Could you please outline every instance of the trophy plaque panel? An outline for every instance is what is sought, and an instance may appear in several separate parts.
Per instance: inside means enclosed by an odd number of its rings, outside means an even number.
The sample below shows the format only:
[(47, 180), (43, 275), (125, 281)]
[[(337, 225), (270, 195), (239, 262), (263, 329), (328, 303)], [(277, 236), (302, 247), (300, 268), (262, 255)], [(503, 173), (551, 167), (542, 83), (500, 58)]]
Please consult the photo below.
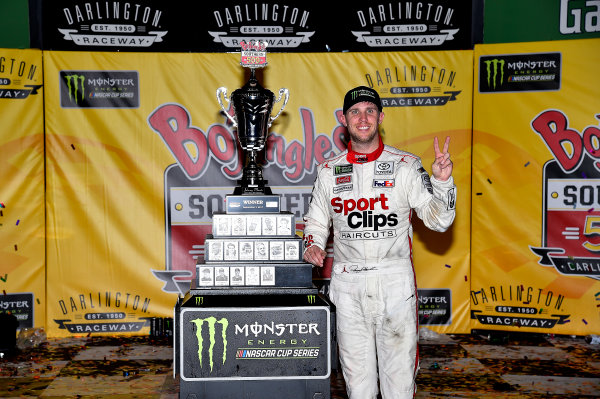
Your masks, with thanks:
[(255, 238), (246, 237), (240, 238), (214, 238), (208, 234), (205, 243), (205, 255), (204, 259), (208, 262), (231, 261), (255, 261), (268, 262), (273, 261), (278, 262), (282, 261), (291, 262), (301, 261), (302, 238), (298, 236), (287, 238), (265, 238), (267, 237)]
[(237, 214), (215, 213), (213, 215), (212, 233), (215, 238), (230, 237), (263, 236), (292, 237), (296, 236), (295, 225), (295, 216), (290, 212), (282, 212), (275, 214), (271, 213), (259, 214)]
[(312, 265), (303, 262), (289, 263), (266, 263), (260, 264), (256, 263), (228, 262), (220, 263), (198, 263), (196, 266), (196, 281), (197, 287), (207, 289), (229, 288), (254, 287), (293, 287), (308, 288), (312, 287)]
[(261, 194), (257, 195), (226, 195), (226, 213), (231, 214), (256, 213), (278, 213), (281, 211), (280, 207), (281, 203), (280, 199), (280, 195), (268, 195)]

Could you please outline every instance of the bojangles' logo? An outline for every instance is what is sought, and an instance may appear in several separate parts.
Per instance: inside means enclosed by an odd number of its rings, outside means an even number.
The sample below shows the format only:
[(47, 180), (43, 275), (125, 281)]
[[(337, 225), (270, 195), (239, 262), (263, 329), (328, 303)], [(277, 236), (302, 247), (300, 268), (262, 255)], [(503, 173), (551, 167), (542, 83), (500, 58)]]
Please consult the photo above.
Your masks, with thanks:
[(214, 317), (211, 316), (203, 319), (198, 318), (190, 321), (190, 322), (195, 324), (196, 328), (196, 334), (198, 345), (198, 355), (200, 366), (201, 368), (203, 364), (204, 339), (203, 337), (203, 326), (206, 322), (208, 329), (208, 338), (209, 342), (208, 351), (210, 371), (211, 373), (213, 370), (213, 361), (214, 349), (216, 341), (216, 325), (218, 324), (222, 325), (220, 338), (221, 337), (223, 346), (222, 363), (224, 365), (226, 360), (227, 350), (227, 330), (229, 322), (225, 317), (218, 320)]
[(505, 61), (502, 59), (492, 59), (483, 61), (486, 66), (487, 86), (496, 89), (496, 85), (501, 86), (504, 81), (504, 71)]
[(85, 85), (84, 87), (85, 79), (85, 75), (72, 74), (70, 75), (64, 75), (65, 80), (68, 88), (68, 95), (70, 100), (78, 105), (79, 101), (84, 101), (85, 91)]

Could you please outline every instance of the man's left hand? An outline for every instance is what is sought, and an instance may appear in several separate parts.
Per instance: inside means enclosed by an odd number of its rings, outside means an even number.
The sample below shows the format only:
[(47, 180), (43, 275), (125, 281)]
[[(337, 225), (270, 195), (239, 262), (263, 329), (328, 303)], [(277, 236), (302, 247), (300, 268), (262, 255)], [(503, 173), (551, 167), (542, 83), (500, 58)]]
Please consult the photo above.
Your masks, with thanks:
[(435, 160), (432, 166), (432, 171), (433, 175), (437, 180), (444, 181), (448, 180), (452, 174), (453, 164), (450, 159), (450, 155), (448, 151), (450, 139), (451, 138), (447, 136), (442, 150), (440, 151), (439, 145), (437, 136), (434, 139), (434, 144)]

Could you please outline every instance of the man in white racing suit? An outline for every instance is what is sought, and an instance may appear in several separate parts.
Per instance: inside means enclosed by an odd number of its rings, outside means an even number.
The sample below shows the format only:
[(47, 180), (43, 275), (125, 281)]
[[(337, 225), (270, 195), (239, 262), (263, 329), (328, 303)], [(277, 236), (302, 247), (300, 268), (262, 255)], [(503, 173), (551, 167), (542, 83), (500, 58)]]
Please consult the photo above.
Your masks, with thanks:
[(412, 258), (412, 232), (411, 217), (413, 209), (429, 229), (444, 232), (453, 222), (455, 215), (456, 187), (453, 182), (448, 137), (441, 151), (436, 137), (434, 140), (435, 161), (432, 166), (433, 176), (429, 176), (417, 156), (383, 144), (378, 128), (384, 117), (380, 97), (376, 91), (363, 85), (349, 91), (344, 98), (343, 115), (340, 121), (347, 128), (350, 138), (347, 150), (319, 165), (309, 209), (305, 217), (304, 241), (305, 245), (304, 260), (318, 266), (323, 266), (326, 245), (332, 223), (334, 238), (334, 261), (330, 286), (330, 298), (336, 306), (337, 331), (340, 359), (348, 393), (350, 399), (375, 399), (378, 392), (378, 381), (384, 399), (412, 398), (416, 391), (415, 380), (418, 368), (418, 331), (417, 294)]

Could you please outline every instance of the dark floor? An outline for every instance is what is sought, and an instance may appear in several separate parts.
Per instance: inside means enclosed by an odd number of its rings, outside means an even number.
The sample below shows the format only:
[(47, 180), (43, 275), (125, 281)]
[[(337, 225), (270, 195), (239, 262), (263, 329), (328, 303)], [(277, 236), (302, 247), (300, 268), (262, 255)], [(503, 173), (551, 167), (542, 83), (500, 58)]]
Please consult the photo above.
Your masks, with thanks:
[[(421, 368), (417, 381), (419, 398), (600, 398), (600, 345), (588, 345), (582, 337), (554, 336), (534, 334), (497, 333), (492, 335), (480, 332), (469, 335), (440, 335), (433, 333), (423, 334), (420, 342)], [(83, 398), (88, 399), (117, 398), (178, 399), (179, 380), (173, 376), (173, 347), (166, 339), (152, 339), (148, 337), (89, 337), (46, 340), (37, 346), (0, 359), (0, 398)], [(331, 380), (331, 399), (347, 398), (341, 373), (333, 372)]]

